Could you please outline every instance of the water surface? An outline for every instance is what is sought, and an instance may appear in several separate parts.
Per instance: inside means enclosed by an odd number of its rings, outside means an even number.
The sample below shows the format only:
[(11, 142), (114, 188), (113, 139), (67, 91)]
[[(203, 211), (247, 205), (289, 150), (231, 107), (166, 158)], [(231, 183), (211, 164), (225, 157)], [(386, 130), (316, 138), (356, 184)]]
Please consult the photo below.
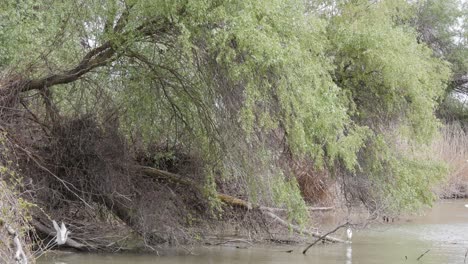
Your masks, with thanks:
[[(322, 245), (312, 247), (305, 256), (301, 252), (305, 246), (259, 246), (242, 249), (227, 246), (190, 248), (193, 254), (160, 256), (145, 254), (71, 254), (49, 255), (40, 260), (38, 264), (52, 263), (57, 264), (122, 264), (126, 263), (139, 264), (236, 264), (244, 263), (267, 264), (298, 264), (323, 263), (367, 264), (422, 263), (464, 263), (465, 254), (468, 248), (468, 209), (464, 206), (468, 201), (464, 200), (439, 202), (429, 211), (424, 216), (416, 217), (393, 224), (377, 225), (365, 230), (354, 232), (352, 244)], [(417, 260), (426, 250), (430, 250), (423, 256)], [(293, 250), (293, 253), (285, 253), (286, 250)]]

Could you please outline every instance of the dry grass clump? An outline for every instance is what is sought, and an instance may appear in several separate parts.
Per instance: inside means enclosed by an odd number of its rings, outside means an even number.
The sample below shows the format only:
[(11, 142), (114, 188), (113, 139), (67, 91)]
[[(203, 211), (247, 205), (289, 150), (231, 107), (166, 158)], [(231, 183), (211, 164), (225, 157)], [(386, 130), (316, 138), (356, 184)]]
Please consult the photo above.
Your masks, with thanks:
[(445, 182), (435, 190), (440, 197), (447, 198), (461, 198), (467, 196), (468, 186), (468, 133), (459, 122), (453, 122), (445, 125), (442, 129), (439, 138), (432, 143), (432, 150), (437, 159), (442, 160), (449, 166), (450, 171)]
[(290, 163), (293, 163), (292, 169), (297, 179), (301, 193), (305, 201), (311, 204), (329, 205), (333, 203), (335, 193), (334, 193), (332, 189), (334, 181), (331, 178), (328, 171), (318, 169), (314, 166), (313, 161), (309, 160), (299, 160)]

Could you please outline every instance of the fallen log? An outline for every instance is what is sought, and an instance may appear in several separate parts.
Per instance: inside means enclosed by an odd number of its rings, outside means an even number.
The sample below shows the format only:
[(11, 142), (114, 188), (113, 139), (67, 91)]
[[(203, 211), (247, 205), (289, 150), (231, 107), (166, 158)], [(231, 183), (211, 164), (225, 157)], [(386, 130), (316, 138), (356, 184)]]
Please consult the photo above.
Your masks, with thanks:
[(252, 210), (253, 208), (252, 204), (249, 202), (224, 194), (217, 193), (217, 198), (223, 202), (232, 206), (235, 206), (242, 207), (248, 210)]
[[(294, 231), (301, 234), (305, 234), (332, 243), (344, 243), (345, 241), (341, 239), (333, 237), (327, 236), (323, 237), (320, 233), (308, 231), (298, 226), (292, 224), (281, 218), (274, 213), (274, 211), (286, 211), (286, 209), (273, 208), (255, 205), (251, 203), (235, 197), (225, 194), (217, 193), (217, 198), (223, 202), (229, 205), (234, 206), (241, 207), (247, 210), (258, 209), (265, 215), (269, 217), (281, 225), (287, 228), (290, 228)], [(177, 184), (181, 184), (195, 188), (201, 191), (202, 187), (197, 183), (189, 179), (173, 173), (146, 166), (139, 166), (140, 171), (146, 175), (154, 178), (166, 180), (170, 181)], [(323, 211), (332, 210), (332, 207), (321, 207), (316, 211)]]

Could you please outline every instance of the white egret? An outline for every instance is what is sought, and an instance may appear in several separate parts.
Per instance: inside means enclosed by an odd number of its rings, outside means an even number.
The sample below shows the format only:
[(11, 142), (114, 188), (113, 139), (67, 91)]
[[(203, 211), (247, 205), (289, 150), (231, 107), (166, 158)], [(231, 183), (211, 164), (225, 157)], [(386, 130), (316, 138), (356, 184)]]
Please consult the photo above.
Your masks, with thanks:
[(53, 225), (56, 231), (56, 236), (55, 243), (56, 241), (57, 245), (61, 245), (65, 244), (67, 239), (70, 232), (67, 229), (64, 223), (62, 221), (60, 228), (59, 226), (55, 220), (53, 220)]
[(347, 238), (349, 242), (351, 242), (352, 236), (352, 231), (350, 227), (348, 227), (346, 231), (347, 233)]
[(34, 253), (34, 258), (38, 258), (41, 256), (51, 248), (57, 245), (61, 245), (65, 244), (67, 240), (70, 233), (67, 229), (65, 225), (62, 220), (60, 228), (59, 226), (55, 220), (52, 220), (53, 225), (55, 230), (56, 230), (56, 235), (55, 240), (50, 240), (48, 244), (42, 249), (39, 250)]

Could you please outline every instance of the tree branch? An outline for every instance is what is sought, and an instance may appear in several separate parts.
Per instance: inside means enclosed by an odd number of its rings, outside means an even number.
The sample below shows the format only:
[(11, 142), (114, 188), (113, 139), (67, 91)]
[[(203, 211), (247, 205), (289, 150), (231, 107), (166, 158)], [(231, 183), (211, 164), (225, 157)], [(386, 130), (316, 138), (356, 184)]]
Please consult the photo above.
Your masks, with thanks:
[(112, 47), (110, 42), (107, 42), (102, 45), (88, 52), (83, 58), (77, 66), (62, 73), (57, 74), (53, 74), (39, 79), (27, 80), (21, 90), (23, 92), (33, 90), (41, 90), (55, 85), (62, 84), (70, 83), (77, 80), (83, 75), (96, 68), (106, 65), (110, 61), (112, 57), (115, 53), (115, 51)]
[(305, 248), (302, 253), (305, 255), (308, 250), (309, 249), (320, 241), (327, 238), (328, 235), (333, 233), (340, 229), (341, 228), (346, 226), (350, 223), (348, 222), (347, 222), (343, 224), (336, 227), (336, 228), (329, 232), (321, 236), (314, 242)]
[[(93, 49), (86, 53), (80, 62), (74, 67), (61, 73), (52, 74), (42, 78), (34, 79), (25, 79), (21, 80), (21, 85), (15, 87), (11, 86), (3, 87), (0, 91), (5, 90), (15, 90), (16, 93), (24, 92), (32, 90), (41, 90), (60, 84), (67, 84), (75, 81), (85, 74), (96, 68), (108, 65), (108, 63), (116, 59), (112, 57), (117, 53), (114, 42), (107, 41), (100, 46)], [(113, 29), (115, 34), (119, 34), (123, 37), (130, 35), (134, 32), (137, 32), (144, 36), (164, 33), (172, 26), (165, 27), (167, 21), (165, 21), (161, 24), (158, 23), (163, 20), (160, 18), (151, 20), (144, 22), (135, 29), (128, 32), (121, 32), (126, 25), (130, 9), (126, 9)], [(154, 26), (160, 26), (157, 28)]]

